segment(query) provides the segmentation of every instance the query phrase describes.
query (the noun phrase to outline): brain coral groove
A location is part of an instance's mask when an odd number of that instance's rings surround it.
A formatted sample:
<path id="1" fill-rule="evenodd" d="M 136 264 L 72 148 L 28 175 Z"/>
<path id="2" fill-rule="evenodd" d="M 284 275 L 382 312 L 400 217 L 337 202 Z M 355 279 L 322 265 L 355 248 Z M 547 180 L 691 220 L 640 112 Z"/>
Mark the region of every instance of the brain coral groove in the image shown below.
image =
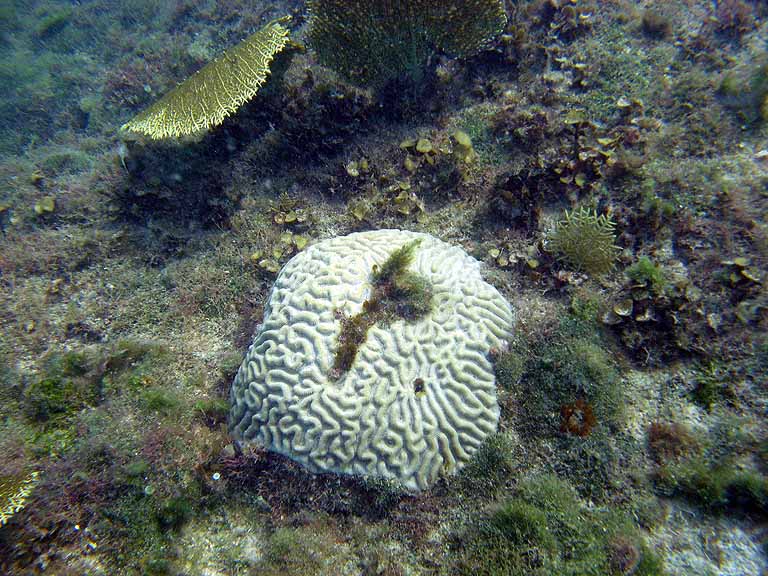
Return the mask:
<path id="1" fill-rule="evenodd" d="M 408 490 L 425 490 L 441 476 L 460 470 L 487 436 L 496 430 L 499 414 L 493 368 L 488 357 L 491 347 L 500 347 L 512 335 L 514 311 L 498 291 L 481 278 L 480 263 L 462 251 L 429 235 L 397 230 L 379 230 L 330 239 L 317 243 L 290 260 L 277 277 L 266 307 L 263 322 L 232 385 L 230 426 L 236 439 L 258 442 L 305 465 L 311 470 L 373 476 L 400 481 Z M 433 286 L 433 311 L 416 320 L 396 320 L 387 325 L 373 324 L 348 371 L 338 380 L 331 375 L 341 327 L 339 311 L 348 317 L 359 313 L 372 290 L 371 275 L 374 265 L 381 266 L 394 250 L 418 238 L 420 242 L 408 270 L 425 277 Z"/>

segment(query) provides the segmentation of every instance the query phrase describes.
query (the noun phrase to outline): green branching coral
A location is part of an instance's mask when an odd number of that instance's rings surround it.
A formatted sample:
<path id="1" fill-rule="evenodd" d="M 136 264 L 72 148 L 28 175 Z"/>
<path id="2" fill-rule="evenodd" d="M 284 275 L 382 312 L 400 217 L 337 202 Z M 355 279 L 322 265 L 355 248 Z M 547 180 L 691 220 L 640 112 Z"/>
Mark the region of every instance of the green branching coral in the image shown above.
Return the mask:
<path id="1" fill-rule="evenodd" d="M 591 275 L 600 275 L 606 273 L 612 269 L 619 249 L 615 244 L 615 224 L 605 215 L 599 215 L 594 211 L 583 207 L 571 212 L 565 211 L 565 219 L 557 224 L 555 230 L 547 237 L 547 249 L 572 266 Z"/>
<path id="2" fill-rule="evenodd" d="M 501 0 L 358 0 L 351 2 L 344 0 L 309 0 L 310 21 L 308 35 L 309 44 L 317 54 L 321 63 L 335 70 L 352 82 L 376 87 L 403 75 L 418 80 L 431 56 L 439 50 L 456 57 L 468 57 L 484 50 L 506 25 L 506 16 Z"/>
<path id="3" fill-rule="evenodd" d="M 37 482 L 38 476 L 38 472 L 34 471 L 27 475 L 0 476 L 0 526 L 4 525 L 13 515 L 24 507 L 27 499 Z"/>
<path id="4" fill-rule="evenodd" d="M 122 129 L 137 132 L 158 139 L 193 134 L 221 124 L 226 117 L 252 98 L 266 81 L 275 55 L 285 49 L 289 42 L 289 31 L 281 23 L 287 19 L 283 18 L 269 23 L 261 29 L 215 59 L 168 93 L 158 101 L 125 124 Z"/>

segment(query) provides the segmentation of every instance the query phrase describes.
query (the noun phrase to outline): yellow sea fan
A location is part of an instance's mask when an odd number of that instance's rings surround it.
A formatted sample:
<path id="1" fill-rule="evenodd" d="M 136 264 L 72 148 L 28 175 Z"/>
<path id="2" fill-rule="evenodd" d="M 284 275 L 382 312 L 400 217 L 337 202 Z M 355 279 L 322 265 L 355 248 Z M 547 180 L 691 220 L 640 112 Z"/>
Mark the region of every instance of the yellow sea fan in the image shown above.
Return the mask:
<path id="1" fill-rule="evenodd" d="M 265 82 L 270 72 L 270 65 L 275 56 L 285 48 L 289 41 L 289 30 L 282 25 L 288 18 L 282 18 L 271 22 L 232 48 L 226 51 L 169 92 L 158 101 L 123 125 L 122 129 L 137 132 L 158 139 L 193 134 L 221 124 L 225 118 L 253 97 Z"/>
<path id="2" fill-rule="evenodd" d="M 0 526 L 4 525 L 14 514 L 23 508 L 29 495 L 37 482 L 38 476 L 38 472 L 34 471 L 26 476 L 20 476 L 0 477 Z"/>

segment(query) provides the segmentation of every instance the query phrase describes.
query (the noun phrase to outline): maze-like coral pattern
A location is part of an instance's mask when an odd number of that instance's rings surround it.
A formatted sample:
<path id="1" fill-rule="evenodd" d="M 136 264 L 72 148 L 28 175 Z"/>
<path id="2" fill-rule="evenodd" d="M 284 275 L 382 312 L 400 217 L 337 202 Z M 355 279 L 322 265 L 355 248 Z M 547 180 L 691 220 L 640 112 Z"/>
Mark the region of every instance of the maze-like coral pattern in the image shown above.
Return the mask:
<path id="1" fill-rule="evenodd" d="M 480 263 L 461 250 L 428 235 L 396 230 L 384 230 L 352 234 L 319 242 L 290 260 L 279 274 L 270 296 L 262 325 L 232 385 L 231 427 L 235 436 L 247 441 L 256 441 L 307 466 L 311 470 L 375 476 L 397 480 L 410 490 L 428 489 L 438 477 L 460 469 L 487 436 L 496 430 L 499 415 L 493 369 L 488 357 L 490 348 L 501 346 L 511 335 L 515 317 L 509 303 L 480 276 Z M 370 277 L 374 264 L 381 265 L 395 249 L 419 237 L 411 270 L 427 278 L 433 285 L 433 311 L 425 317 L 409 322 L 400 320 L 385 326 L 373 325 L 350 370 L 336 381 L 331 374 L 341 326 L 339 312 L 349 316 L 359 313 L 371 290 Z"/>

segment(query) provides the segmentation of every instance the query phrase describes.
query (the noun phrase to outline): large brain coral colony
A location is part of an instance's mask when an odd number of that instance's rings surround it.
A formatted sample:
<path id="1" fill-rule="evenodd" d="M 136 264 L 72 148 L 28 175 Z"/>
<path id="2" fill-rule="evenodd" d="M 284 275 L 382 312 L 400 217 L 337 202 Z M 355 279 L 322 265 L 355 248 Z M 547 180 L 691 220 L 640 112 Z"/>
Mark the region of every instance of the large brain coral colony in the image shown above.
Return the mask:
<path id="1" fill-rule="evenodd" d="M 486 437 L 496 431 L 499 414 L 490 349 L 503 346 L 512 334 L 515 314 L 503 295 L 481 278 L 480 263 L 461 250 L 426 234 L 395 230 L 383 230 L 350 234 L 320 242 L 291 259 L 281 271 L 270 294 L 263 323 L 232 385 L 230 425 L 236 438 L 259 443 L 314 470 L 379 477 L 398 481 L 409 490 L 424 490 L 441 476 L 452 473 L 464 466 Z M 349 364 L 341 372 L 335 364 L 346 321 L 388 304 L 371 304 L 379 291 L 375 285 L 385 269 L 408 262 L 408 282 L 427 286 L 431 305 L 420 312 L 373 321 L 364 333 Z"/>

